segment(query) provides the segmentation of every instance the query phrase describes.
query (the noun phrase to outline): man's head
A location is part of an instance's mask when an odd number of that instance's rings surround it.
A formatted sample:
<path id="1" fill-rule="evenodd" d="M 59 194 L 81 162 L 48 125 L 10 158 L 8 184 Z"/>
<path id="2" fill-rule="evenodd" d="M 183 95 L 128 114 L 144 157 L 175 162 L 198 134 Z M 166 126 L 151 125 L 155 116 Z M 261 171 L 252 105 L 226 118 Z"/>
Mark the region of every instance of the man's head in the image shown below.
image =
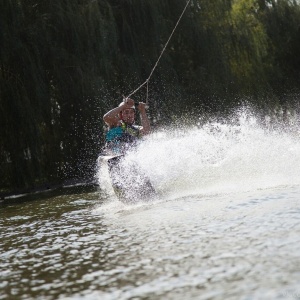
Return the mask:
<path id="1" fill-rule="evenodd" d="M 128 108 L 125 109 L 120 112 L 119 116 L 121 120 L 127 124 L 131 125 L 134 124 L 135 120 L 135 106 L 133 105 L 132 107 Z M 123 105 L 125 103 L 121 102 L 119 106 Z"/>

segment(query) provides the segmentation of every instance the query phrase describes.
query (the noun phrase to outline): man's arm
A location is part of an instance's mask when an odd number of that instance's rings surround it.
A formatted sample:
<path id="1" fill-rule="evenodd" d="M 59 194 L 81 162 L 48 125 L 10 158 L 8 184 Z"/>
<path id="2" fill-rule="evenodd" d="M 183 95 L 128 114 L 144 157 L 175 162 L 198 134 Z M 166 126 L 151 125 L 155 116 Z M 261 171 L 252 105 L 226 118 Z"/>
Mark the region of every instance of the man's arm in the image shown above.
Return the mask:
<path id="1" fill-rule="evenodd" d="M 119 116 L 118 116 L 120 112 L 128 108 L 130 108 L 134 105 L 134 101 L 133 100 L 128 98 L 119 106 L 113 109 L 106 113 L 103 117 L 104 122 L 110 127 L 114 127 L 118 126 L 119 120 L 120 122 Z"/>
<path id="2" fill-rule="evenodd" d="M 142 126 L 141 133 L 144 135 L 149 134 L 151 130 L 150 123 L 150 122 L 146 113 L 146 104 L 142 102 L 139 102 L 138 109 L 140 113 L 141 124 Z"/>

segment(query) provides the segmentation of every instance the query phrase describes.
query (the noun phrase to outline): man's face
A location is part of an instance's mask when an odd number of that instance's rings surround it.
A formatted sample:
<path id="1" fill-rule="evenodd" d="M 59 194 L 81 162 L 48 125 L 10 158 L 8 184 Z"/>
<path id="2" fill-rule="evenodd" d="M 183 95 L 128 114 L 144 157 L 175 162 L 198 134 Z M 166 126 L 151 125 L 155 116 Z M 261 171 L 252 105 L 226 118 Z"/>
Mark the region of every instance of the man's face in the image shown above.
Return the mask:
<path id="1" fill-rule="evenodd" d="M 126 109 L 122 111 L 121 116 L 122 121 L 123 121 L 127 124 L 132 125 L 134 123 L 135 119 L 135 113 L 134 109 Z"/>

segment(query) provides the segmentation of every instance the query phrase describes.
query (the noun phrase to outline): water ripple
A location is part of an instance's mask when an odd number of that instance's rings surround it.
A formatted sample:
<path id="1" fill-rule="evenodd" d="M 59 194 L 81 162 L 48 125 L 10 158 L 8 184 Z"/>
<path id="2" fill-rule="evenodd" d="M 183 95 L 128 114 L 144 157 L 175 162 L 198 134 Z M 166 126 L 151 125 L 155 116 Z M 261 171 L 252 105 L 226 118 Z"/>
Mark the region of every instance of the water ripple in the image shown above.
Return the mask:
<path id="1" fill-rule="evenodd" d="M 14 212 L 9 206 L 2 211 L 0 249 L 0 299 L 182 299 L 286 299 L 286 295 L 297 295 L 299 278 L 300 248 L 300 213 L 299 204 L 300 186 L 251 191 L 242 193 L 212 194 L 165 198 L 153 203 L 126 206 L 116 201 L 103 202 L 99 199 L 89 200 L 90 195 L 86 193 L 86 202 L 83 195 L 62 196 L 46 201 L 37 201 L 16 206 Z"/>

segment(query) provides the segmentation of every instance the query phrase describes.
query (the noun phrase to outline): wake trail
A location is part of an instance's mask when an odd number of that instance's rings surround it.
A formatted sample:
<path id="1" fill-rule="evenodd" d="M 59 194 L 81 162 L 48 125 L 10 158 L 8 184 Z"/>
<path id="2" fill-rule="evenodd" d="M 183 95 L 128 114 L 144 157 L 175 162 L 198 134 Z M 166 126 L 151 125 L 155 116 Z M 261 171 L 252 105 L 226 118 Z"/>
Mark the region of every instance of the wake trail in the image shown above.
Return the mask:
<path id="1" fill-rule="evenodd" d="M 216 193 L 241 192 L 256 189 L 263 189 L 286 185 L 300 185 L 300 135 L 296 128 L 286 129 L 282 127 L 275 129 L 265 127 L 260 125 L 256 117 L 248 113 L 244 112 L 237 117 L 233 123 L 231 119 L 226 122 L 209 122 L 201 127 L 188 127 L 158 131 L 147 137 L 145 141 L 141 143 L 137 150 L 128 155 L 127 160 L 137 162 L 148 175 L 155 187 L 163 193 L 187 194 L 198 193 Z"/>

